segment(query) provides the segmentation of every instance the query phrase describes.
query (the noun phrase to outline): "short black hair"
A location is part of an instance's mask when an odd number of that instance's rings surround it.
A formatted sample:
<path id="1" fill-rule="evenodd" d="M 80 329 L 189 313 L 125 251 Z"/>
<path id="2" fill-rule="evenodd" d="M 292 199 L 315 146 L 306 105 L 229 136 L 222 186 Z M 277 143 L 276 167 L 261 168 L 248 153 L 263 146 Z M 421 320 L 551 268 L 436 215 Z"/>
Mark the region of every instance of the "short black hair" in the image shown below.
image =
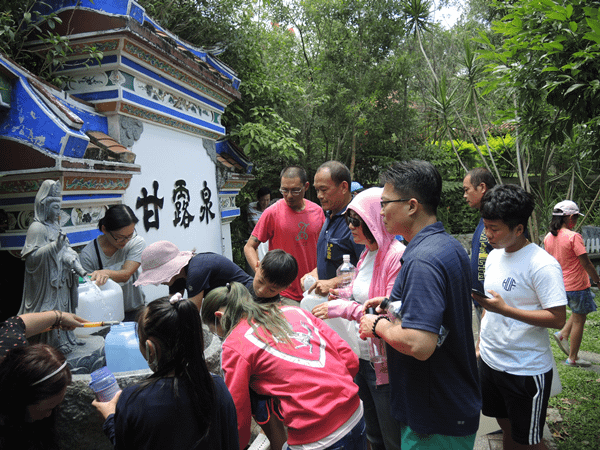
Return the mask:
<path id="1" fill-rule="evenodd" d="M 98 221 L 98 227 L 101 231 L 102 225 L 109 231 L 116 231 L 132 224 L 137 224 L 139 220 L 129 206 L 122 204 L 112 206 L 106 211 L 104 217 Z"/>
<path id="2" fill-rule="evenodd" d="M 266 280 L 280 287 L 287 287 L 295 280 L 298 274 L 298 265 L 295 257 L 281 249 L 276 249 L 268 251 L 260 262 L 260 266 L 262 273 Z"/>
<path id="3" fill-rule="evenodd" d="M 488 190 L 496 186 L 496 181 L 492 174 L 487 168 L 478 167 L 470 170 L 467 174 L 470 178 L 471 185 L 475 187 L 484 182 Z"/>
<path id="4" fill-rule="evenodd" d="M 517 185 L 508 184 L 506 185 L 498 185 L 485 193 L 481 200 L 481 206 L 480 210 L 482 218 L 488 220 L 500 220 L 506 224 L 511 230 L 520 224 L 523 225 L 524 231 L 527 229 L 527 223 L 529 218 L 534 210 L 535 204 L 533 195 Z"/>
<path id="5" fill-rule="evenodd" d="M 442 186 L 442 181 L 441 176 L 435 167 L 430 162 L 419 160 L 409 160 L 395 163 L 381 175 L 381 182 L 385 184 L 389 183 L 393 185 L 395 191 L 403 196 L 407 195 L 416 198 L 425 208 L 430 214 L 435 214 L 441 198 Z"/>
<path id="6" fill-rule="evenodd" d="M 348 189 L 350 189 L 351 183 L 351 175 L 350 171 L 347 166 L 338 161 L 332 160 L 324 163 L 317 169 L 316 173 L 317 173 L 324 169 L 328 169 L 330 173 L 331 178 L 335 185 L 338 186 L 344 181 L 346 181 L 348 185 Z"/>
<path id="7" fill-rule="evenodd" d="M 259 199 L 266 195 L 270 195 L 271 193 L 271 191 L 269 187 L 263 186 L 257 192 L 257 199 Z"/>
<path id="8" fill-rule="evenodd" d="M 282 170 L 280 174 L 280 178 L 294 178 L 298 177 L 304 186 L 308 180 L 307 174 L 304 168 L 297 166 L 288 166 Z"/>

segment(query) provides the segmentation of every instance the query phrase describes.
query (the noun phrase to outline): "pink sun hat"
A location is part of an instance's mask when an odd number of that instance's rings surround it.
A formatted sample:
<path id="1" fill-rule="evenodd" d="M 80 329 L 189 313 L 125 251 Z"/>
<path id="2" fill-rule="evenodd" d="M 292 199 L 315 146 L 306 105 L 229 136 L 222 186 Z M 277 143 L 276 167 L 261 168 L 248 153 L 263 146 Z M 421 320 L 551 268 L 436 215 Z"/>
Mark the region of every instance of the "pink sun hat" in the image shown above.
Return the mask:
<path id="1" fill-rule="evenodd" d="M 142 272 L 139 277 L 134 286 L 146 285 L 150 284 L 157 285 L 169 281 L 184 268 L 195 254 L 190 251 L 180 251 L 176 245 L 168 241 L 159 241 L 150 245 L 142 252 L 141 259 L 141 266 Z"/>

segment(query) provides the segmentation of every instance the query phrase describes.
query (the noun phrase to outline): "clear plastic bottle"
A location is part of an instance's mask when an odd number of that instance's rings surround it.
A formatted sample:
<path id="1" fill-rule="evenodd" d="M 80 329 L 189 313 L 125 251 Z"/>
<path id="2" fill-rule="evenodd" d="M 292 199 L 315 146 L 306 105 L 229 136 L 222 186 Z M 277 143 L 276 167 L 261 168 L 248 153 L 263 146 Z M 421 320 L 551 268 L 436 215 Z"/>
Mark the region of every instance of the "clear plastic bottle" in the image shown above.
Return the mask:
<path id="1" fill-rule="evenodd" d="M 401 318 L 400 310 L 402 302 L 400 301 L 395 301 L 393 302 L 388 298 L 386 296 L 379 306 L 379 308 L 387 313 L 391 317 Z"/>
<path id="2" fill-rule="evenodd" d="M 386 352 L 385 343 L 382 339 L 374 338 L 367 338 L 370 359 L 372 363 L 380 363 L 385 361 L 386 357 Z M 377 315 L 375 308 L 372 307 L 367 309 L 367 314 L 372 314 Z"/>
<path id="3" fill-rule="evenodd" d="M 400 309 L 402 301 L 398 301 L 392 302 L 389 298 L 385 298 L 379 306 L 380 309 L 386 312 L 389 316 L 393 316 L 401 319 Z M 438 335 L 438 338 L 436 346 L 439 347 L 443 344 L 449 332 L 449 330 L 443 325 L 441 325 Z"/>
<path id="4" fill-rule="evenodd" d="M 443 325 L 441 325 L 436 346 L 439 347 L 443 344 L 449 332 L 449 330 Z"/>
<path id="5" fill-rule="evenodd" d="M 342 277 L 342 281 L 338 285 L 339 289 L 347 287 L 351 284 L 353 278 L 356 270 L 355 266 L 350 262 L 350 255 L 346 253 L 343 257 L 343 262 L 336 271 L 336 277 Z"/>

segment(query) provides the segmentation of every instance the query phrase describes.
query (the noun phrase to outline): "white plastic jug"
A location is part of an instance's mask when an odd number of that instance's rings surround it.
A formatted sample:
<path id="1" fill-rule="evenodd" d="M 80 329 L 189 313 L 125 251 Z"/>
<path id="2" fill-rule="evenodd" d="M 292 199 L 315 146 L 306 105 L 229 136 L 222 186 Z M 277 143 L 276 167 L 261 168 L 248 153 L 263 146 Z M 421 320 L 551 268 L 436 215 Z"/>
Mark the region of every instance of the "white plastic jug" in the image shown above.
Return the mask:
<path id="1" fill-rule="evenodd" d="M 109 279 L 103 286 L 98 286 L 93 282 L 81 282 L 78 288 L 79 296 L 78 306 L 76 309 L 76 314 L 81 317 L 90 321 L 122 321 L 124 317 L 123 293 L 120 285 L 113 280 Z M 98 331 L 98 328 L 76 328 L 75 333 L 82 336 Z"/>
<path id="2" fill-rule="evenodd" d="M 346 341 L 357 355 L 360 355 L 359 339 L 358 334 L 358 325 L 356 322 L 347 320 L 342 318 L 331 318 L 323 321 L 332 328 L 340 337 Z M 312 309 L 316 306 L 329 300 L 327 296 L 319 296 L 314 291 L 309 295 L 308 290 L 316 281 L 312 276 L 308 276 L 305 280 L 304 285 L 305 291 L 303 294 L 303 298 L 300 303 L 300 307 L 305 310 L 312 313 Z"/>
<path id="3" fill-rule="evenodd" d="M 111 326 L 111 330 L 107 335 L 105 339 L 105 349 L 106 361 L 108 369 L 114 373 L 128 371 L 148 369 L 147 363 L 140 351 L 138 338 L 135 331 L 136 322 L 124 322 L 120 324 Z"/>

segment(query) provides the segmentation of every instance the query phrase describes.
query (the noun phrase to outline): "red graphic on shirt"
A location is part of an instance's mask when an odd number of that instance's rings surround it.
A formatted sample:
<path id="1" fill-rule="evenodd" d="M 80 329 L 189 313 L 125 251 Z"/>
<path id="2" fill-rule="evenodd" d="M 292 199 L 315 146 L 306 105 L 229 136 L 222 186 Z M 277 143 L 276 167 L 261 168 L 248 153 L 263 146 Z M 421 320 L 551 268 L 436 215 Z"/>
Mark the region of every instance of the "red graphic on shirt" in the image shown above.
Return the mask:
<path id="1" fill-rule="evenodd" d="M 288 336 L 293 344 L 278 341 L 272 336 L 268 334 L 267 343 L 264 342 L 265 335 L 263 331 L 259 329 L 255 330 L 250 328 L 245 332 L 245 337 L 249 342 L 279 358 L 297 364 L 310 367 L 325 367 L 326 343 L 322 338 L 319 330 L 307 316 L 305 312 L 296 308 L 288 308 L 282 307 L 281 312 L 287 312 L 286 317 L 291 323 L 293 330 L 292 334 Z M 290 320 L 290 314 L 297 314 L 303 316 L 298 320 Z M 256 334 L 260 332 L 260 337 Z"/>

